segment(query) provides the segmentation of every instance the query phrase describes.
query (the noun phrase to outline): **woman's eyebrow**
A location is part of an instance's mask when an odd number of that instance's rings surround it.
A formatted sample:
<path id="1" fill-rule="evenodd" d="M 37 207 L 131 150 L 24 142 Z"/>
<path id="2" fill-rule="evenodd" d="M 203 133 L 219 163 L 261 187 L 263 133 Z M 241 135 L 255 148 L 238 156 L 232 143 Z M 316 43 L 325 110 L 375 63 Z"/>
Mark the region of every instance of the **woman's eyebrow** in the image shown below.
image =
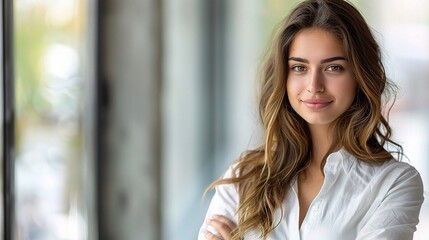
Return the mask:
<path id="1" fill-rule="evenodd" d="M 290 61 L 291 60 L 299 62 L 308 63 L 309 63 L 309 60 L 303 58 L 297 57 L 290 57 L 288 60 Z"/>
<path id="2" fill-rule="evenodd" d="M 336 57 L 325 58 L 327 59 L 322 59 L 320 62 L 321 64 L 330 62 L 338 60 L 342 60 L 347 61 L 346 58 L 345 58 L 341 56 L 334 56 Z M 299 62 L 308 63 L 309 63 L 309 60 L 307 59 L 302 58 L 298 57 L 292 57 L 288 58 L 289 62 L 291 60 Z"/>
<path id="3" fill-rule="evenodd" d="M 337 57 L 333 57 L 321 60 L 322 65 L 324 63 L 335 61 L 338 60 L 342 60 L 347 61 L 346 58 L 339 56 L 335 56 Z"/>

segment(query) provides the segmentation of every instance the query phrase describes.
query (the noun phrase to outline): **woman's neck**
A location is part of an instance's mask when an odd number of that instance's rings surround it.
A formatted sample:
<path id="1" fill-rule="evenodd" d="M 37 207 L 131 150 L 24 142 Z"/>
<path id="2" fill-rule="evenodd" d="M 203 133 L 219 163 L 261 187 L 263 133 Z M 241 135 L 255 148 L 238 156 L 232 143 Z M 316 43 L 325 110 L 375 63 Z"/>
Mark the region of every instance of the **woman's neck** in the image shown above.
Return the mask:
<path id="1" fill-rule="evenodd" d="M 328 125 L 309 125 L 312 141 L 312 147 L 311 164 L 315 164 L 319 166 L 320 166 L 326 155 L 331 150 L 332 146 L 332 133 L 330 130 Z"/>

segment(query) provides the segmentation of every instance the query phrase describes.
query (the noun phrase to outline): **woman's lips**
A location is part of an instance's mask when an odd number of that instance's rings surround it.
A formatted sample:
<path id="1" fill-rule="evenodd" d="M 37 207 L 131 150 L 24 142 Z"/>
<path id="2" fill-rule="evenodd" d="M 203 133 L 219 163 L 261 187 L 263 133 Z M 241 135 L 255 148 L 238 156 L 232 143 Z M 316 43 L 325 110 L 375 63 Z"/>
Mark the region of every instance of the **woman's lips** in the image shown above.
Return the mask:
<path id="1" fill-rule="evenodd" d="M 306 99 L 301 101 L 308 107 L 314 109 L 321 109 L 327 107 L 330 103 L 334 102 L 332 100 L 318 99 Z"/>

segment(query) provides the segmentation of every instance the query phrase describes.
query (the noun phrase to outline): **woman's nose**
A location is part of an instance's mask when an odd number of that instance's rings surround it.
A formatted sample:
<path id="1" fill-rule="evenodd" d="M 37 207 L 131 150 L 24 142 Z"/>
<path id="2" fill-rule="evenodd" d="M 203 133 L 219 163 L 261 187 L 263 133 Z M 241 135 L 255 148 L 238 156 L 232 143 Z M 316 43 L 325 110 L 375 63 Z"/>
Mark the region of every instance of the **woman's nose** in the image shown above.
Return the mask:
<path id="1" fill-rule="evenodd" d="M 309 82 L 307 87 L 307 91 L 310 93 L 320 93 L 325 91 L 324 85 L 323 84 L 323 80 L 321 74 L 317 71 L 313 71 L 309 77 L 310 77 Z"/>

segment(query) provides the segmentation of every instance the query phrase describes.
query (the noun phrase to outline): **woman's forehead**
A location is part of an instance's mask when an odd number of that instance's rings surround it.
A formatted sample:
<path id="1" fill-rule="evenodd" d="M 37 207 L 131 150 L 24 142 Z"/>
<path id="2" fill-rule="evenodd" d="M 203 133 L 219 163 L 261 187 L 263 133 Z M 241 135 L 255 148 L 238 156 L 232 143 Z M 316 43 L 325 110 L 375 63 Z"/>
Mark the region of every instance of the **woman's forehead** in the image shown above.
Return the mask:
<path id="1" fill-rule="evenodd" d="M 317 28 L 309 28 L 307 29 L 303 29 L 298 32 L 293 39 L 289 48 L 289 54 L 288 58 L 293 57 L 297 57 L 304 58 L 310 60 L 318 60 L 340 56 L 346 58 L 346 53 L 341 41 L 332 33 L 326 30 Z"/>

